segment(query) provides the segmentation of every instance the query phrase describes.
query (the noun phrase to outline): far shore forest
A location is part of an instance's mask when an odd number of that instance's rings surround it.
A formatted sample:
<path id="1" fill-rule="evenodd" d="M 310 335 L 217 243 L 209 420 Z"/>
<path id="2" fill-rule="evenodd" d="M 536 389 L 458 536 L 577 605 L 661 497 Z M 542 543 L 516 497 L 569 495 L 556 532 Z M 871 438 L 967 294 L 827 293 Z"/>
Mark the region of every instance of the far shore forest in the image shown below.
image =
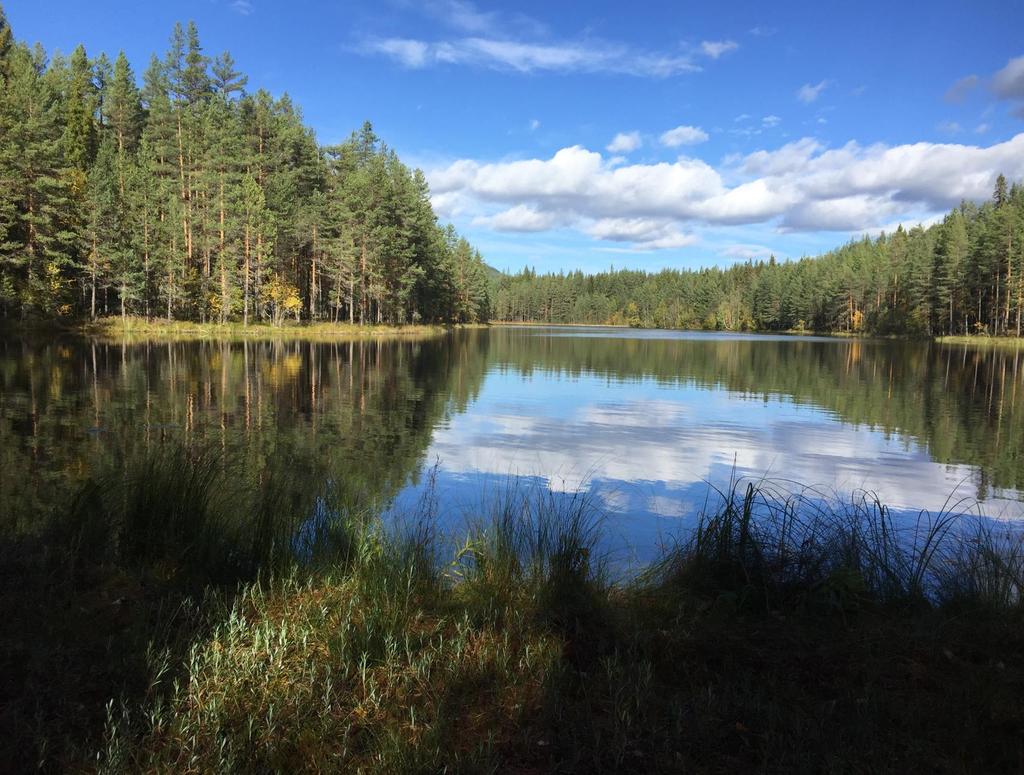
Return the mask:
<path id="1" fill-rule="evenodd" d="M 208 56 L 194 24 L 175 26 L 164 57 L 153 56 L 139 79 L 124 54 L 90 56 L 81 45 L 66 56 L 16 42 L 0 6 L 0 320 L 80 322 L 113 315 L 209 323 L 321 322 L 388 325 L 505 322 L 582 323 L 737 331 L 813 331 L 925 336 L 956 335 L 1021 336 L 1024 313 L 1024 188 L 998 176 L 990 202 L 961 202 L 941 222 L 858 239 L 822 256 L 780 262 L 769 255 L 720 269 L 540 274 L 529 268 L 512 275 L 489 268 L 480 252 L 433 213 L 425 175 L 404 165 L 367 123 L 341 145 L 321 146 L 287 94 L 275 98 L 261 88 L 250 93 L 229 52 Z"/>

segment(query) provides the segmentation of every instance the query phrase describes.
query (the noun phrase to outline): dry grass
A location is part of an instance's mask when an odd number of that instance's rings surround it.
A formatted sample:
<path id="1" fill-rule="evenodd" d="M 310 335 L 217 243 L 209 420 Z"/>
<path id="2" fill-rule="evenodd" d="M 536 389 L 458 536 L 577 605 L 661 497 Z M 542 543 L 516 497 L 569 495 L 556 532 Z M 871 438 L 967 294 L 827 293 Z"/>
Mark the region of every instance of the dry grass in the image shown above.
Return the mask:
<path id="1" fill-rule="evenodd" d="M 428 337 L 442 334 L 453 326 L 433 325 L 368 325 L 341 323 L 297 323 L 290 321 L 280 326 L 263 323 L 252 323 L 246 326 L 236 322 L 222 324 L 185 321 L 171 321 L 155 318 L 129 317 L 125 319 L 113 316 L 82 324 L 78 329 L 83 333 L 104 338 L 121 339 L 134 337 L 188 339 L 300 339 L 317 340 L 358 339 L 372 337 Z"/>

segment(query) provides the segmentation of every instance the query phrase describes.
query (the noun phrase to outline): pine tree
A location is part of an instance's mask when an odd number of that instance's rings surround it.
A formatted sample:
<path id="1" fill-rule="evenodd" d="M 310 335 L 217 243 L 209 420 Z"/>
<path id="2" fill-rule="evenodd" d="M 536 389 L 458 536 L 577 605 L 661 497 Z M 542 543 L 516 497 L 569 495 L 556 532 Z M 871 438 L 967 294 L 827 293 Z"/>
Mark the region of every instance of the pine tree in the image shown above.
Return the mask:
<path id="1" fill-rule="evenodd" d="M 70 314 L 70 288 L 79 248 L 75 219 L 78 214 L 75 198 L 81 193 L 72 189 L 62 153 L 63 120 L 61 98 L 62 73 L 47 69 L 45 53 L 38 47 L 32 52 L 19 46 L 9 55 L 4 104 L 12 120 L 5 121 L 5 176 L 10 184 L 6 194 L 14 204 L 14 212 L 3 244 L 4 286 L 17 297 L 22 312 L 51 316 Z"/>
<path id="2" fill-rule="evenodd" d="M 123 182 L 131 173 L 118 168 L 124 161 L 120 158 L 114 138 L 108 137 L 102 142 L 89 177 L 90 231 L 90 269 L 92 277 L 91 316 L 96 318 L 96 289 L 98 284 L 114 289 L 117 295 L 122 318 L 127 314 L 129 304 L 140 300 L 145 284 L 144 274 L 136 256 L 130 208 L 125 194 Z"/>
<path id="3" fill-rule="evenodd" d="M 143 117 L 140 96 L 130 64 L 122 50 L 115 61 L 111 80 L 105 96 L 109 127 L 116 140 L 118 154 L 122 156 L 136 151 L 140 137 Z"/>
<path id="4" fill-rule="evenodd" d="M 68 64 L 66 92 L 63 96 L 64 128 L 62 141 L 65 162 L 70 169 L 84 178 L 95 155 L 97 144 L 97 130 L 95 120 L 98 103 L 98 95 L 93 79 L 93 71 L 83 46 L 79 45 L 73 52 Z"/>
<path id="5" fill-rule="evenodd" d="M 935 262 L 932 281 L 933 282 L 936 316 L 938 320 L 946 319 L 946 332 L 952 336 L 956 328 L 955 313 L 961 289 L 962 275 L 968 251 L 968 237 L 963 215 L 959 210 L 954 210 L 944 221 L 935 252 Z"/>

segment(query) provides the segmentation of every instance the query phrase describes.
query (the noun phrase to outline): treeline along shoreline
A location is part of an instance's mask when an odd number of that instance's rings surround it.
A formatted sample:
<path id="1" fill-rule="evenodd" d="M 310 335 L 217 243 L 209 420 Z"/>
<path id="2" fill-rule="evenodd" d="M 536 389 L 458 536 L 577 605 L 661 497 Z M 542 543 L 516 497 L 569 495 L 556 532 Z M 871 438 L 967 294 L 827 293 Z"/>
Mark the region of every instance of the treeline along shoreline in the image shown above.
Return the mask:
<path id="1" fill-rule="evenodd" d="M 537 322 L 737 331 L 809 331 L 857 334 L 928 336 L 972 335 L 1021 336 L 1024 319 L 1024 189 L 998 176 L 990 202 L 960 204 L 940 222 L 857 240 L 824 255 L 792 261 L 752 260 L 723 269 L 540 274 L 529 268 L 513 275 L 489 268 L 478 250 L 434 214 L 424 174 L 408 168 L 367 123 L 342 144 L 321 147 L 288 94 L 275 98 L 261 88 L 253 93 L 228 52 L 211 57 L 205 52 L 194 24 L 175 26 L 164 57 L 153 56 L 139 79 L 125 55 L 91 57 L 81 45 L 67 57 L 17 42 L 0 8 L 0 321 L 80 323 L 111 315 L 211 324 L 308 322 L 365 325 Z"/>
<path id="2" fill-rule="evenodd" d="M 868 236 L 820 256 L 793 261 L 753 260 L 724 269 L 643 271 L 614 269 L 591 275 L 581 273 L 539 274 L 531 269 L 500 277 L 492 294 L 494 320 L 509 322 L 587 323 L 638 327 L 744 331 L 783 331 L 918 336 L 984 335 L 1021 337 L 1024 314 L 1024 187 L 1009 184 L 1001 174 L 996 181 L 991 201 L 980 204 L 963 202 L 936 225 L 897 229 L 873 239 Z"/>
<path id="3" fill-rule="evenodd" d="M 81 321 L 113 314 L 206 322 L 282 322 L 287 319 L 371 324 L 462 323 L 486 320 L 489 308 L 487 278 L 481 255 L 450 226 L 441 227 L 431 207 L 424 174 L 408 169 L 367 124 L 340 145 L 320 146 L 290 97 L 246 92 L 247 81 L 227 51 L 212 58 L 204 52 L 195 24 L 175 26 L 166 55 L 151 58 L 138 87 L 135 72 L 123 52 L 112 62 L 104 53 L 92 59 L 80 45 L 67 57 L 16 42 L 0 9 L 0 319 Z"/>

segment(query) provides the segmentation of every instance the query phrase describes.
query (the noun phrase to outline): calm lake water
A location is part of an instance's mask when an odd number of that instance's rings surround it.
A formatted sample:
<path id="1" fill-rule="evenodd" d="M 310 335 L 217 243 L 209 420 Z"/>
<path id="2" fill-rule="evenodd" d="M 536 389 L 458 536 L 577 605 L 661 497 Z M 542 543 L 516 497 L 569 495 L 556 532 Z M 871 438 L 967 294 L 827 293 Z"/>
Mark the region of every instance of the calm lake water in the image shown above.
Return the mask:
<path id="1" fill-rule="evenodd" d="M 725 487 L 732 478 L 766 477 L 787 488 L 811 485 L 842 496 L 868 489 L 896 511 L 940 510 L 950 501 L 1000 519 L 1024 519 L 1024 352 L 917 343 L 590 328 L 493 327 L 431 339 L 346 342 L 104 342 L 79 339 L 0 339 L 0 510 L 41 513 L 93 470 L 171 438 L 207 443 L 254 461 L 288 467 L 299 497 L 328 482 L 397 511 L 412 509 L 429 482 L 448 514 L 469 514 L 515 479 L 542 483 L 560 498 L 582 490 L 607 516 L 607 528 L 639 546 L 697 513 L 712 486 Z"/>

